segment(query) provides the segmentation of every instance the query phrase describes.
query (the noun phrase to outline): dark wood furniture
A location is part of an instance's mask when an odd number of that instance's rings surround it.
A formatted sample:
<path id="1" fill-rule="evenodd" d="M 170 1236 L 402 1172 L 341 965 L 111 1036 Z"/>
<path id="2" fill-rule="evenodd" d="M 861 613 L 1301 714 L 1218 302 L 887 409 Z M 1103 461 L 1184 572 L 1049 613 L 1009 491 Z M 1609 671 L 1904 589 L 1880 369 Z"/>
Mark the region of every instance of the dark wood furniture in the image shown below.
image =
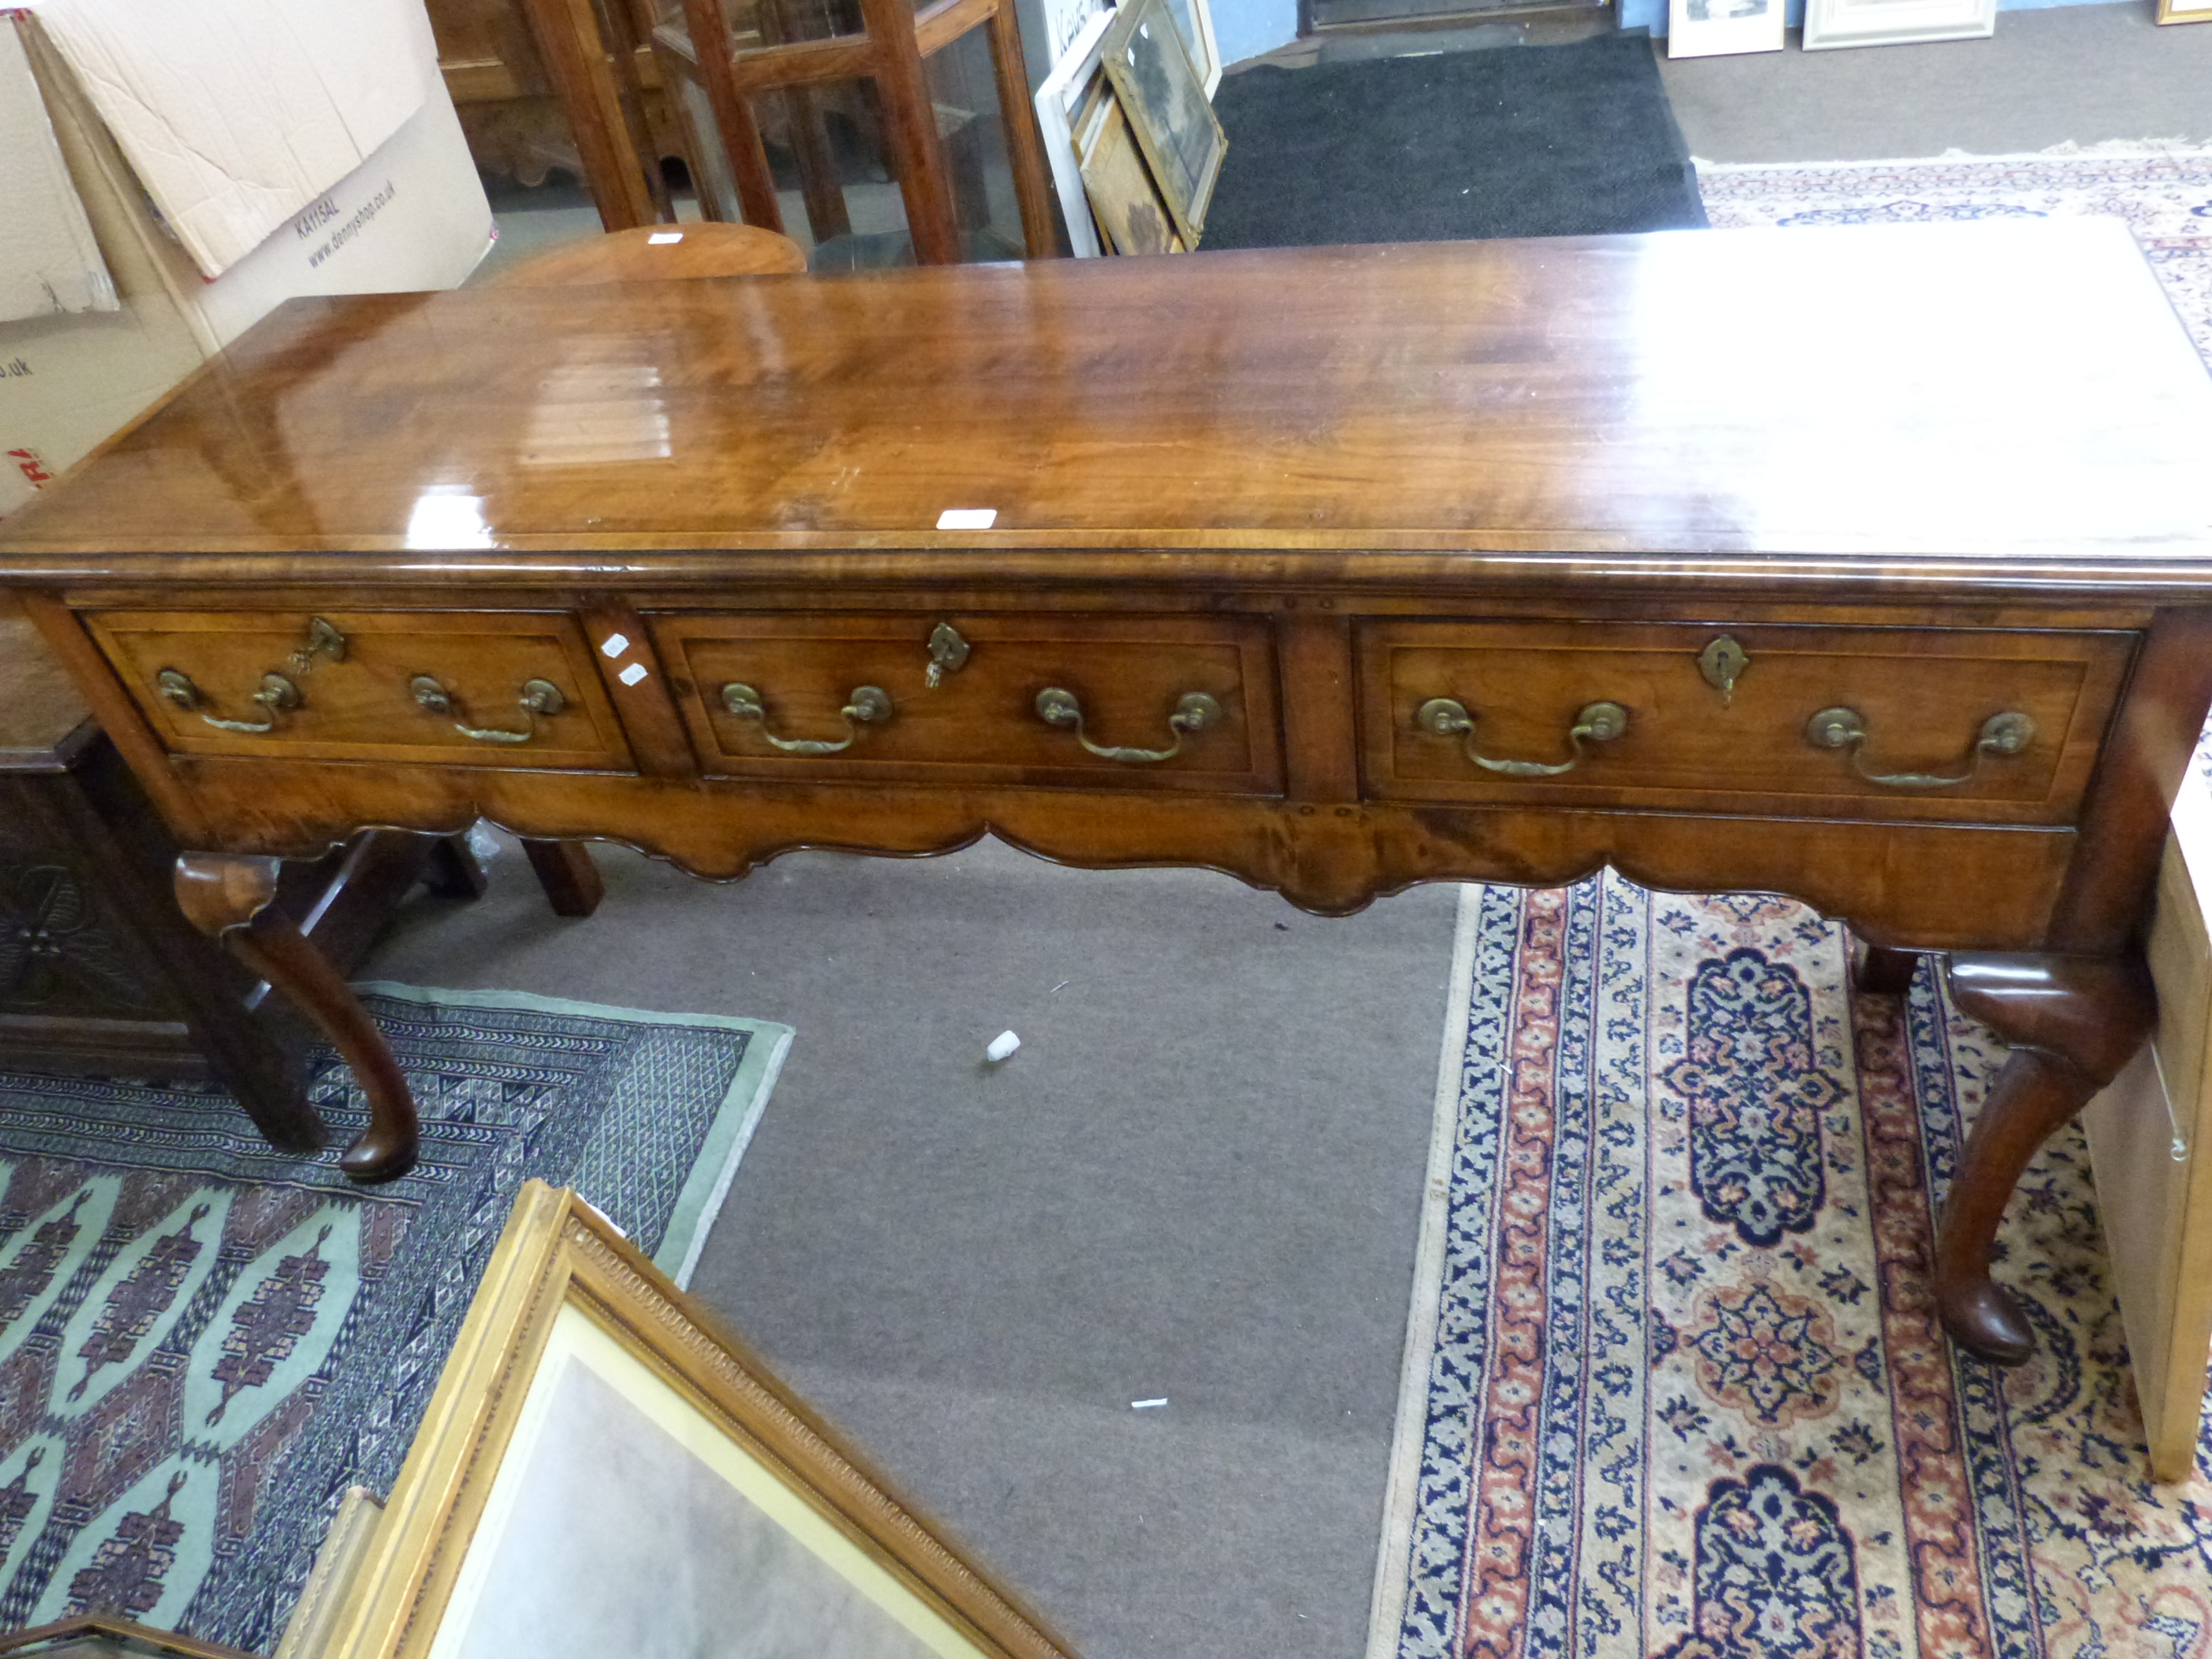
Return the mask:
<path id="1" fill-rule="evenodd" d="M 763 131 L 773 128 L 793 161 L 811 240 L 819 246 L 852 230 L 827 105 L 837 102 L 898 186 L 914 263 L 944 264 L 976 257 L 972 236 L 990 222 L 982 141 L 994 130 L 1006 161 L 1028 256 L 1042 259 L 1058 250 L 1049 184 L 1012 0 L 644 0 L 659 77 L 682 126 L 703 215 L 781 232 L 786 224 Z"/>
<path id="2" fill-rule="evenodd" d="M 451 832 L 483 814 L 534 837 L 619 839 L 720 878 L 797 846 L 940 853 L 988 833 L 1078 866 L 1210 865 L 1330 915 L 1424 879 L 1565 883 L 1608 863 L 1652 886 L 1796 894 L 1889 950 L 1948 951 L 1960 1001 L 2019 1045 L 1965 1149 L 1933 1278 L 1947 1327 L 1974 1352 L 2017 1361 L 2031 1332 L 1986 1273 L 1995 1221 L 2028 1154 L 2127 1056 L 2150 1014 L 2138 947 L 2173 793 L 2212 698 L 2212 385 L 2123 228 L 2085 221 L 1352 248 L 922 270 L 855 279 L 490 289 L 294 302 L 4 527 L 0 562 L 182 842 L 188 912 L 263 956 L 362 1066 L 380 1111 L 355 1168 L 404 1164 L 410 1103 L 336 980 L 267 952 L 278 859 L 316 855 L 366 823 Z M 347 657 L 295 671 L 319 617 L 346 635 Z"/>
<path id="3" fill-rule="evenodd" d="M 304 1094 L 306 1029 L 266 981 L 185 921 L 171 890 L 177 846 L 34 629 L 21 617 L 0 617 L 0 1070 L 216 1081 L 231 1091 L 272 1145 L 307 1152 L 325 1144 L 325 1127 Z M 356 963 L 407 894 L 424 882 L 456 896 L 480 893 L 483 878 L 464 842 L 433 836 L 370 830 L 320 859 L 286 866 L 276 908 L 335 975 Z"/>

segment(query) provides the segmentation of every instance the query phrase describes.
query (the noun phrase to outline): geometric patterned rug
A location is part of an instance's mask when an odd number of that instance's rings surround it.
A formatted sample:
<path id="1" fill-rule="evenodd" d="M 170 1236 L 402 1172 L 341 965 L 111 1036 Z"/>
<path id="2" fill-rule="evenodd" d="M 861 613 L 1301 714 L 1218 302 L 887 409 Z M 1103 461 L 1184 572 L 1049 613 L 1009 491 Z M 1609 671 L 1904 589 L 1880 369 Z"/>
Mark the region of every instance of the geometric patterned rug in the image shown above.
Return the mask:
<path id="1" fill-rule="evenodd" d="M 2040 1346 L 2030 1364 L 2007 1371 L 1961 1355 L 1941 1334 L 1925 1289 L 1936 1211 L 2002 1047 L 1949 1006 L 1925 962 L 1908 998 L 1852 993 L 1843 930 L 1790 900 L 1651 894 L 1609 872 L 1564 890 L 1464 888 L 1455 985 L 1369 1657 L 1664 1659 L 2199 1659 L 2212 1649 L 2212 1441 L 2189 1482 L 2152 1485 L 2079 1127 L 2060 1132 L 2032 1166 L 2002 1229 L 1997 1274 L 2028 1308 Z"/>
<path id="2" fill-rule="evenodd" d="M 1997 217 L 2110 216 L 2127 222 L 2200 350 L 2212 361 L 2212 146 L 2142 143 L 1999 156 L 1950 155 L 1928 160 L 1782 165 L 1698 164 L 1698 188 L 1714 228 L 1915 222 Z M 1973 296 L 1930 295 L 1930 307 L 1972 304 Z"/>
<path id="3" fill-rule="evenodd" d="M 518 1188 L 532 1176 L 577 1188 L 672 1274 L 685 1277 L 772 1086 L 791 1033 L 766 1021 L 638 1012 L 514 994 L 366 986 L 364 1000 L 406 1070 L 422 1114 L 422 1159 L 408 1176 L 370 1188 L 347 1182 L 330 1153 L 305 1158 L 275 1152 L 229 1099 L 215 1088 L 0 1075 L 0 1629 L 19 1628 L 97 1608 L 248 1650 L 273 1647 L 346 1487 L 390 1490 Z M 343 1147 L 366 1121 L 365 1104 L 349 1072 L 325 1050 L 314 1061 L 310 1094 Z"/>

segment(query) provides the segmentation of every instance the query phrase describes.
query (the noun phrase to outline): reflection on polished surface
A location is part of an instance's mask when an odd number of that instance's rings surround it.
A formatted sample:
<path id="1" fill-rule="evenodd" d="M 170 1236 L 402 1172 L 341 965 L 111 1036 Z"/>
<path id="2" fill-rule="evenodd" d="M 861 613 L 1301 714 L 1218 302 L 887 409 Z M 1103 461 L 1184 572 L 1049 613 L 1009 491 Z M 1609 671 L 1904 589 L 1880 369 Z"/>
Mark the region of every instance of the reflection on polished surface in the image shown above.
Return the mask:
<path id="1" fill-rule="evenodd" d="M 2034 222 L 1310 250 L 909 271 L 866 277 L 374 296 L 290 307 L 119 444 L 106 469 L 147 486 L 41 501 L 9 527 L 17 547 L 167 550 L 824 545 L 1019 547 L 1029 533 L 1109 544 L 1945 556 L 2160 560 L 2212 556 L 2212 387 L 2117 222 Z M 937 532 L 945 507 L 995 508 L 991 532 Z M 249 446 L 268 457 L 252 473 L 209 459 Z M 282 450 L 253 442 L 242 410 L 283 432 Z"/>
<path id="2" fill-rule="evenodd" d="M 523 467 L 558 467 L 662 460 L 672 458 L 671 428 L 665 402 L 659 393 L 663 373 L 656 362 L 625 349 L 624 343 L 586 337 L 564 346 L 562 361 L 548 371 L 539 387 L 514 460 Z"/>
<path id="3" fill-rule="evenodd" d="M 407 519 L 405 544 L 410 550 L 486 549 L 496 545 L 483 517 L 482 499 L 457 485 L 433 485 L 424 488 L 416 500 Z"/>

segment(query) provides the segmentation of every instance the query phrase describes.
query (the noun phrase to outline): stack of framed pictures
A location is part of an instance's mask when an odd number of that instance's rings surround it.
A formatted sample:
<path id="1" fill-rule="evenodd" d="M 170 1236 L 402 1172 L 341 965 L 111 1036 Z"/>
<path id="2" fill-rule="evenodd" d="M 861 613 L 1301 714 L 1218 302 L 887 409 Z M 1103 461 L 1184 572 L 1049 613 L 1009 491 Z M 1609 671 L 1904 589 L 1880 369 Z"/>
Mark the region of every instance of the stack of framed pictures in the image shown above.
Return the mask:
<path id="1" fill-rule="evenodd" d="M 574 1194 L 531 1181 L 524 1186 L 388 1503 L 349 1504 L 282 1650 L 291 1659 L 678 1659 L 708 1652 L 746 1659 L 1068 1659 L 1067 1648 L 917 1517 L 840 1437 Z"/>
<path id="2" fill-rule="evenodd" d="M 1036 103 L 1075 253 L 1157 253 L 1196 248 L 1227 143 L 1208 101 L 1220 70 L 1206 0 L 1128 0 L 1092 21 L 1036 94 Z"/>

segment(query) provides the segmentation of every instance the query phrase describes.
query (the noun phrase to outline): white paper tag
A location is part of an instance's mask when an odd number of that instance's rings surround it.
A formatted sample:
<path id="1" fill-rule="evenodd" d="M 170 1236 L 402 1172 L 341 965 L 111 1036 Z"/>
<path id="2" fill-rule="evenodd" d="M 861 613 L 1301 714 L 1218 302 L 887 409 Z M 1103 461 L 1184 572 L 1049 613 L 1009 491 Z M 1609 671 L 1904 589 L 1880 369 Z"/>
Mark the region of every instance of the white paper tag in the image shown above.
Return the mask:
<path id="1" fill-rule="evenodd" d="M 994 526 L 997 509 L 985 508 L 948 508 L 940 514 L 936 527 L 941 530 L 986 530 Z"/>
<path id="2" fill-rule="evenodd" d="M 604 654 L 611 659 L 619 657 L 629 647 L 629 642 L 624 635 L 617 633 L 607 638 L 599 647 Z"/>
<path id="3" fill-rule="evenodd" d="M 621 683 L 627 686 L 635 686 L 648 676 L 648 671 L 643 664 L 633 663 L 623 670 L 617 677 Z"/>
<path id="4" fill-rule="evenodd" d="M 684 234 L 679 232 L 655 232 L 648 235 L 648 245 L 660 245 L 679 243 L 684 240 Z"/>

